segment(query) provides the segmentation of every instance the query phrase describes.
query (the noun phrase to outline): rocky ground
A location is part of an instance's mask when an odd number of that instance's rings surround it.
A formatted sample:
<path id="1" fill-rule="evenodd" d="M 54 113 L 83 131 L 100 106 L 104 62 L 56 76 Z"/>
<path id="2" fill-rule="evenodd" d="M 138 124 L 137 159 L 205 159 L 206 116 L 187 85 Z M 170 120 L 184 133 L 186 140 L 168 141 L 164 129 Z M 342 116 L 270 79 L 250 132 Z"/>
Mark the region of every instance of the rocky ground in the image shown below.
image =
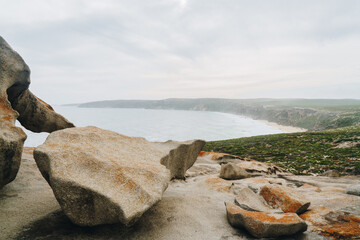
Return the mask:
<path id="1" fill-rule="evenodd" d="M 200 156 L 193 167 L 188 170 L 186 181 L 176 180 L 171 182 L 161 201 L 144 214 L 136 224 L 130 227 L 126 227 L 120 224 L 106 225 L 94 227 L 80 227 L 71 223 L 61 210 L 50 187 L 40 173 L 32 156 L 32 149 L 25 148 L 21 165 L 17 178 L 11 183 L 5 186 L 0 192 L 0 239 L 225 239 L 255 239 L 244 230 L 231 227 L 227 219 L 224 201 L 233 203 L 236 195 L 244 187 L 248 187 L 256 192 L 265 184 L 273 184 L 292 187 L 309 199 L 311 203 L 309 210 L 300 216 L 308 225 L 308 230 L 303 233 L 293 236 L 284 237 L 281 239 L 339 239 L 360 238 L 359 220 L 360 214 L 360 196 L 346 194 L 346 188 L 351 185 L 360 184 L 360 177 L 350 176 L 337 178 L 325 177 L 299 176 L 283 173 L 274 166 L 269 166 L 256 162 L 243 162 L 235 157 L 227 156 L 204 155 Z M 222 162 L 230 162 L 239 163 L 253 175 L 249 178 L 234 180 L 224 180 L 219 177 Z"/>

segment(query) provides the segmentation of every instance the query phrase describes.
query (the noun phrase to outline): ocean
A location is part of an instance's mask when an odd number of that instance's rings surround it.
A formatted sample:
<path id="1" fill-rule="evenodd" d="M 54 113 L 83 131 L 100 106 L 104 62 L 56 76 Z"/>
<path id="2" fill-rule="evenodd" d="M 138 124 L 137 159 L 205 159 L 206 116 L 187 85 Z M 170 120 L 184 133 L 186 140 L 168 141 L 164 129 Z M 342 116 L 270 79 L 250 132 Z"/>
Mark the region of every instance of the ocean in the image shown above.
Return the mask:
<path id="1" fill-rule="evenodd" d="M 92 126 L 96 126 L 105 129 L 114 131 L 128 136 L 143 137 L 150 141 L 158 141 L 175 140 L 182 141 L 192 139 L 203 139 L 208 141 L 215 140 L 220 140 L 244 137 L 269 134 L 283 133 L 284 131 L 260 121 L 254 120 L 246 117 L 230 114 L 216 112 L 196 111 L 170 110 L 134 109 L 108 108 L 80 108 L 73 106 L 54 106 L 55 111 L 61 114 L 69 120 L 73 122 L 77 127 Z M 35 133 L 25 130 L 28 137 L 24 145 L 34 147 L 42 144 L 48 135 L 47 133 Z M 17 123 L 18 127 L 21 124 Z"/>

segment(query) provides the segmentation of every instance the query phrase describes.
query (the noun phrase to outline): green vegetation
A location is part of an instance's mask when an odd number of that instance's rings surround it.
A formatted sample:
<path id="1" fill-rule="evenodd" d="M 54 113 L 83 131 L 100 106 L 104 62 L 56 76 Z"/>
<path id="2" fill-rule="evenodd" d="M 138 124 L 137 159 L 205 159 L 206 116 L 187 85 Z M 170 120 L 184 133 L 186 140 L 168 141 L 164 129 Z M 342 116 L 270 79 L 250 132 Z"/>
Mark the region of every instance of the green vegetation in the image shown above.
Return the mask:
<path id="1" fill-rule="evenodd" d="M 295 174 L 299 174 L 322 173 L 328 170 L 336 170 L 343 174 L 360 174 L 360 126 L 349 127 L 323 131 L 284 134 L 268 135 L 226 140 L 207 142 L 203 151 L 209 151 L 222 152 L 237 155 L 264 162 L 274 163 Z"/>

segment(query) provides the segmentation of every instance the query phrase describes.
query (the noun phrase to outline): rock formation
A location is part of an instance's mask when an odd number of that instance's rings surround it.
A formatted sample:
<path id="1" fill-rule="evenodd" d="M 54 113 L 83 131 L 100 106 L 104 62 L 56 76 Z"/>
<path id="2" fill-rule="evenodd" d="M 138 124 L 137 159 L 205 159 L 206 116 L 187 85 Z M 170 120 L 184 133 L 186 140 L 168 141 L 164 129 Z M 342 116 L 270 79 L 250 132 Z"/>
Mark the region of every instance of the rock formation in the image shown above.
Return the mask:
<path id="1" fill-rule="evenodd" d="M 14 51 L 2 37 L 0 37 L 0 116 L 1 120 L 0 125 L 0 188 L 14 179 L 18 171 L 20 164 L 23 145 L 27 135 L 20 128 L 14 126 L 17 118 L 23 126 L 32 131 L 39 132 L 45 131 L 50 132 L 61 129 L 75 126 L 62 116 L 54 112 L 50 106 L 33 95 L 28 89 L 30 82 L 30 69 L 18 53 Z"/>
<path id="2" fill-rule="evenodd" d="M 277 237 L 287 235 L 292 235 L 297 233 L 307 231 L 307 225 L 297 214 L 293 213 L 284 213 L 280 214 L 276 213 L 261 212 L 247 211 L 236 205 L 231 203 L 226 203 L 227 217 L 229 222 L 233 227 L 240 228 L 245 228 L 252 235 L 259 238 L 266 237 Z"/>
<path id="3" fill-rule="evenodd" d="M 86 127 L 84 128 L 71 128 L 55 132 L 49 135 L 44 144 L 36 148 L 33 155 L 42 174 L 52 188 L 55 196 L 65 213 L 71 221 L 79 225 L 88 226 L 119 222 L 130 225 L 140 218 L 143 213 L 160 200 L 172 176 L 182 177 L 184 173 L 194 162 L 204 143 L 198 140 L 183 142 L 177 142 L 153 143 L 138 137 L 129 137 L 110 131 L 104 130 L 94 127 Z M 186 159 L 193 156 L 195 159 Z M 165 163 L 166 167 L 160 163 Z"/>
<path id="4" fill-rule="evenodd" d="M 265 212 L 273 212 L 282 213 L 282 209 L 274 209 L 270 207 L 262 197 L 255 193 L 249 188 L 244 188 L 239 192 L 237 194 L 235 200 L 236 205 L 240 206 L 242 209 L 250 211 Z"/>
<path id="5" fill-rule="evenodd" d="M 224 179 L 231 180 L 241 179 L 250 177 L 250 175 L 247 171 L 240 167 L 235 164 L 231 163 L 226 163 L 228 164 L 224 164 L 221 166 L 220 177 Z"/>
<path id="6" fill-rule="evenodd" d="M 190 168 L 195 162 L 201 149 L 202 149 L 205 144 L 205 141 L 199 140 L 192 141 L 180 142 L 170 140 L 164 143 L 157 143 L 158 147 L 162 148 L 164 152 L 170 152 L 167 156 L 161 159 L 161 164 L 165 166 L 170 170 L 171 178 L 184 179 L 186 170 Z"/>
<path id="7" fill-rule="evenodd" d="M 276 184 L 270 184 L 266 185 L 261 189 L 260 194 L 267 202 L 270 205 L 275 208 L 280 208 L 286 213 L 288 212 L 300 214 L 306 211 L 310 205 L 310 201 L 306 199 L 303 195 L 292 188 L 278 185 Z"/>

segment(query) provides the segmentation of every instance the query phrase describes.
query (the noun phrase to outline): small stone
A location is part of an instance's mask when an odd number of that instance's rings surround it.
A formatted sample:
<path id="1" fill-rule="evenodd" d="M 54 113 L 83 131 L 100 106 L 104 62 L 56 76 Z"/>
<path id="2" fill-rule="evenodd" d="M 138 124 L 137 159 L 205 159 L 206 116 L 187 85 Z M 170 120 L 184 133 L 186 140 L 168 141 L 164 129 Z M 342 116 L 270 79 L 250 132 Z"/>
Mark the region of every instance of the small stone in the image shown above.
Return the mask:
<path id="1" fill-rule="evenodd" d="M 286 213 L 290 212 L 300 214 L 306 211 L 310 205 L 310 201 L 305 198 L 301 193 L 292 188 L 278 185 L 268 184 L 270 185 L 266 185 L 261 189 L 260 194 L 265 199 L 268 204 L 274 208 L 280 208 Z"/>
<path id="2" fill-rule="evenodd" d="M 243 188 L 242 190 L 238 192 L 238 194 L 235 199 L 235 203 L 239 206 L 245 210 L 251 211 L 264 212 L 281 212 L 283 211 L 279 209 L 275 209 L 271 208 L 261 196 L 253 192 L 251 189 L 247 188 Z"/>
<path id="3" fill-rule="evenodd" d="M 232 163 L 228 163 L 221 166 L 220 177 L 221 178 L 229 180 L 233 180 L 246 178 L 250 177 L 250 175 L 247 171 L 242 168 L 237 166 L 237 165 Z"/>
<path id="4" fill-rule="evenodd" d="M 360 196 L 360 184 L 356 184 L 358 185 L 354 185 L 350 186 L 346 189 L 346 193 L 352 195 Z"/>
<path id="5" fill-rule="evenodd" d="M 276 237 L 296 234 L 307 230 L 307 225 L 297 214 L 293 213 L 277 213 L 259 212 L 249 211 L 245 210 L 240 207 L 230 203 L 225 203 L 227 212 L 227 218 L 230 225 L 236 228 L 244 228 L 252 235 L 259 238 L 268 237 Z"/>

